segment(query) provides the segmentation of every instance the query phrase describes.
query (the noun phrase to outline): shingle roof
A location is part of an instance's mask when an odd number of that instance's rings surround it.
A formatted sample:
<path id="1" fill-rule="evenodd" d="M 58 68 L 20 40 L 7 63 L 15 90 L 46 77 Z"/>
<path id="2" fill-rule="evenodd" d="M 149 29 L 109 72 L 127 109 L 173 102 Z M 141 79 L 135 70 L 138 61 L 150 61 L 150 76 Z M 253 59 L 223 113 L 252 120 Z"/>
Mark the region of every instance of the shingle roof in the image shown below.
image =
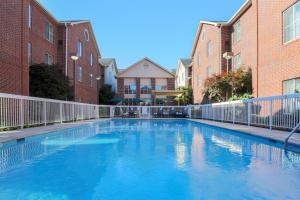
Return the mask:
<path id="1" fill-rule="evenodd" d="M 180 60 L 185 67 L 189 67 L 190 63 L 191 65 L 192 60 L 190 59 L 185 58 L 181 58 Z"/>

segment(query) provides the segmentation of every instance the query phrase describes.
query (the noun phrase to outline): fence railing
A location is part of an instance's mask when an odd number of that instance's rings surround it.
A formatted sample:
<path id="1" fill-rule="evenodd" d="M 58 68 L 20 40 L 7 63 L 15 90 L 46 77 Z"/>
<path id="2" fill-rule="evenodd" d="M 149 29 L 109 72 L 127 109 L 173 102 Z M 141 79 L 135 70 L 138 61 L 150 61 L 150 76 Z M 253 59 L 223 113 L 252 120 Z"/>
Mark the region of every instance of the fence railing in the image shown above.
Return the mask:
<path id="1" fill-rule="evenodd" d="M 237 123 L 250 125 L 267 127 L 271 129 L 276 128 L 292 129 L 299 123 L 300 117 L 300 94 L 291 94 L 293 95 L 277 96 L 262 98 L 258 98 L 241 101 L 237 101 L 220 103 L 203 105 L 197 105 L 191 107 L 191 117 L 193 118 L 213 120 L 224 122 Z"/>
<path id="2" fill-rule="evenodd" d="M 66 101 L 63 101 L 48 99 L 31 97 L 1 93 L 0 94 L 0 128 L 21 128 L 29 126 L 46 125 L 48 124 L 59 123 L 74 121 L 91 119 L 95 119 L 103 117 L 110 117 L 110 106 L 105 106 L 97 105 Z"/>
<path id="3" fill-rule="evenodd" d="M 224 122 L 245 124 L 255 126 L 261 126 L 271 128 L 279 128 L 292 129 L 300 122 L 300 94 L 295 94 L 283 96 L 277 96 L 238 101 L 201 105 L 179 106 L 108 106 L 88 104 L 75 102 L 54 100 L 16 95 L 0 93 L 0 129 L 11 128 L 21 128 L 29 126 L 44 125 L 74 121 L 102 118 L 115 118 L 119 117 L 128 118 L 188 118 L 214 120 Z"/>

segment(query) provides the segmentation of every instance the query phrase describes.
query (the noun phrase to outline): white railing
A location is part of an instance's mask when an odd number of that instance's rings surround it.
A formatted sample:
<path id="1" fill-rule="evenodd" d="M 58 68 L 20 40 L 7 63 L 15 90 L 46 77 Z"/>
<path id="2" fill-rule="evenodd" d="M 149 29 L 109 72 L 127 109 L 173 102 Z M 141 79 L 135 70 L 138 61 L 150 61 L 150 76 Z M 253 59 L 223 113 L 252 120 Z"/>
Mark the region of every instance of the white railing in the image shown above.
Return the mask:
<path id="1" fill-rule="evenodd" d="M 222 103 L 211 104 L 192 106 L 191 113 L 192 113 L 191 117 L 193 118 L 213 120 L 224 122 L 237 123 L 250 125 L 267 127 L 271 129 L 276 128 L 292 129 L 299 123 L 300 117 L 300 94 L 291 94 L 293 95 L 277 96 L 262 98 L 258 98 L 241 101 L 226 102 Z"/>
<path id="2" fill-rule="evenodd" d="M 21 128 L 31 126 L 44 125 L 56 123 L 60 123 L 74 121 L 91 119 L 95 119 L 105 117 L 110 117 L 110 106 L 105 106 L 89 104 L 75 102 L 54 100 L 50 99 L 39 98 L 24 96 L 0 93 L 0 129 L 11 128 Z"/>
<path id="3" fill-rule="evenodd" d="M 92 119 L 105 118 L 116 118 L 120 117 L 125 118 L 188 118 L 214 120 L 224 122 L 235 123 L 272 128 L 279 128 L 292 129 L 300 122 L 300 94 L 296 94 L 283 96 L 277 96 L 238 101 L 201 105 L 179 106 L 108 106 L 88 104 L 67 101 L 63 101 L 23 96 L 0 93 L 0 129 L 11 128 L 21 128 L 31 126 L 42 125 Z"/>

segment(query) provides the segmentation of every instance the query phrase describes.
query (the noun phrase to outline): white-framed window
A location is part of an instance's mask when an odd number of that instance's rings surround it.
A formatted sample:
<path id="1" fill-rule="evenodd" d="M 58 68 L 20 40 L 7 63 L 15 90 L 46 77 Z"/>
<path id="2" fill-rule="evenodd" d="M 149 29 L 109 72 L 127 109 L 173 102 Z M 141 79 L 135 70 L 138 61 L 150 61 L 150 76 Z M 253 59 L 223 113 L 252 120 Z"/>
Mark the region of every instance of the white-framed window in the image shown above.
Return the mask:
<path id="1" fill-rule="evenodd" d="M 81 57 L 82 55 L 82 46 L 83 48 L 82 43 L 80 40 L 77 42 L 77 56 Z"/>
<path id="2" fill-rule="evenodd" d="M 93 55 L 91 51 L 90 56 L 90 66 L 93 66 Z"/>
<path id="3" fill-rule="evenodd" d="M 53 56 L 51 54 L 47 53 L 46 52 L 44 59 L 44 63 L 48 65 L 52 65 L 53 63 Z"/>
<path id="4" fill-rule="evenodd" d="M 28 64 L 31 65 L 32 61 L 32 45 L 29 41 L 27 48 L 28 47 L 27 49 L 28 53 Z"/>
<path id="5" fill-rule="evenodd" d="M 199 66 L 201 63 L 201 54 L 199 53 L 197 57 L 197 65 Z"/>
<path id="6" fill-rule="evenodd" d="M 28 10 L 28 28 L 31 28 L 32 26 L 32 7 L 29 3 Z"/>
<path id="7" fill-rule="evenodd" d="M 233 38 L 234 42 L 239 42 L 241 38 L 241 24 L 239 19 L 234 25 L 234 29 Z"/>
<path id="8" fill-rule="evenodd" d="M 300 1 L 299 1 L 285 11 L 283 13 L 283 37 L 284 43 L 294 40 L 300 37 Z"/>
<path id="9" fill-rule="evenodd" d="M 206 32 L 204 28 L 201 32 L 201 40 L 204 41 L 205 39 L 205 34 Z"/>
<path id="10" fill-rule="evenodd" d="M 46 22 L 45 31 L 45 35 L 46 39 L 50 42 L 53 42 L 53 26 L 50 22 Z"/>
<path id="11" fill-rule="evenodd" d="M 207 55 L 210 56 L 212 55 L 212 44 L 211 39 L 209 42 L 208 40 L 207 47 Z"/>
<path id="12" fill-rule="evenodd" d="M 284 81 L 283 82 L 283 95 L 293 94 L 296 93 L 300 93 L 300 78 L 294 78 L 296 79 L 292 79 Z"/>
<path id="13" fill-rule="evenodd" d="M 202 82 L 201 76 L 199 75 L 197 75 L 197 86 L 200 87 Z"/>
<path id="14" fill-rule="evenodd" d="M 88 41 L 89 41 L 90 37 L 89 38 L 89 33 L 87 29 L 85 29 L 84 32 L 85 40 Z"/>
<path id="15" fill-rule="evenodd" d="M 236 70 L 240 68 L 241 66 L 241 54 L 240 53 L 236 55 L 235 55 L 233 59 L 233 64 L 234 66 L 233 65 L 234 70 Z"/>
<path id="16" fill-rule="evenodd" d="M 124 94 L 136 94 L 136 85 L 135 80 L 131 80 L 133 81 L 129 81 L 128 83 L 125 83 L 124 88 Z"/>
<path id="17" fill-rule="evenodd" d="M 209 66 L 207 68 L 207 76 L 209 79 L 212 75 L 212 68 L 213 67 Z"/>
<path id="18" fill-rule="evenodd" d="M 78 78 L 77 76 L 78 80 L 78 81 L 82 82 L 83 73 L 82 68 L 81 66 L 78 66 Z"/>
<path id="19" fill-rule="evenodd" d="M 93 74 L 90 74 L 90 87 L 93 87 Z"/>

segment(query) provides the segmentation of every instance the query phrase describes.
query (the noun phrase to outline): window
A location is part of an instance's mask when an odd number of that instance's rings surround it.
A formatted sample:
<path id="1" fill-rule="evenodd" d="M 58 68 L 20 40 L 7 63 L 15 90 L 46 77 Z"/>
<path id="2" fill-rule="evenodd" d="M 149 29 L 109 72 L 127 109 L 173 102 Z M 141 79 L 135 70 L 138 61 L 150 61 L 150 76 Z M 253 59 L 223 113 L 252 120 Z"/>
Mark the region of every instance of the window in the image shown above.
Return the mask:
<path id="1" fill-rule="evenodd" d="M 241 66 L 241 54 L 240 53 L 236 55 L 235 54 L 233 61 L 234 66 L 234 70 L 236 70 L 240 68 Z"/>
<path id="2" fill-rule="evenodd" d="M 151 86 L 151 79 L 141 79 L 141 94 L 151 94 L 152 89 Z"/>
<path id="3" fill-rule="evenodd" d="M 284 43 L 285 43 L 298 38 L 300 37 L 300 2 L 298 2 L 284 12 L 283 15 L 283 21 L 284 25 L 283 29 L 284 34 L 283 39 L 284 37 Z"/>
<path id="4" fill-rule="evenodd" d="M 44 63 L 48 65 L 52 65 L 53 63 L 53 56 L 48 53 L 45 54 Z"/>
<path id="5" fill-rule="evenodd" d="M 283 82 L 283 94 L 285 95 L 297 93 L 300 93 L 300 78 L 296 78 L 296 79 L 287 80 Z"/>
<path id="6" fill-rule="evenodd" d="M 199 66 L 201 62 L 201 57 L 200 52 L 197 57 L 197 65 Z"/>
<path id="7" fill-rule="evenodd" d="M 208 56 L 212 55 L 212 42 L 210 41 L 208 41 L 207 46 L 207 54 Z"/>
<path id="8" fill-rule="evenodd" d="M 82 43 L 83 42 L 79 41 L 77 43 L 77 56 L 81 57 L 82 55 Z"/>
<path id="9" fill-rule="evenodd" d="M 28 64 L 31 65 L 32 59 L 32 46 L 30 42 L 28 44 Z"/>
<path id="10" fill-rule="evenodd" d="M 201 33 L 201 40 L 204 41 L 205 39 L 205 29 L 203 29 Z"/>
<path id="11" fill-rule="evenodd" d="M 240 40 L 241 27 L 240 26 L 240 21 L 237 21 L 234 25 L 234 34 L 233 32 L 234 39 L 233 37 L 234 42 L 239 42 Z"/>
<path id="12" fill-rule="evenodd" d="M 126 94 L 136 94 L 136 87 L 135 83 L 130 83 L 132 84 L 126 85 L 124 87 L 125 91 L 123 92 Z"/>
<path id="13" fill-rule="evenodd" d="M 30 4 L 28 7 L 28 27 L 31 28 L 32 26 L 32 7 Z"/>
<path id="14" fill-rule="evenodd" d="M 156 91 L 167 90 L 167 86 L 163 85 L 156 85 L 155 88 Z"/>
<path id="15" fill-rule="evenodd" d="M 80 66 L 78 66 L 78 81 L 82 82 L 82 75 L 83 77 L 82 67 Z"/>
<path id="16" fill-rule="evenodd" d="M 90 66 L 93 66 L 93 55 L 94 54 L 90 53 Z"/>
<path id="17" fill-rule="evenodd" d="M 93 87 L 93 74 L 90 74 L 90 87 Z"/>
<path id="18" fill-rule="evenodd" d="M 46 39 L 50 42 L 53 42 L 53 25 L 51 23 L 47 22 L 46 25 L 45 31 L 45 35 Z"/>
<path id="19" fill-rule="evenodd" d="M 212 74 L 212 68 L 213 67 L 209 66 L 207 68 L 207 77 L 210 78 Z"/>
<path id="20" fill-rule="evenodd" d="M 197 86 L 200 87 L 201 85 L 202 80 L 200 75 L 198 75 L 197 78 Z"/>
<path id="21" fill-rule="evenodd" d="M 88 41 L 89 41 L 89 33 L 87 29 L 85 29 L 84 32 L 85 40 Z"/>

